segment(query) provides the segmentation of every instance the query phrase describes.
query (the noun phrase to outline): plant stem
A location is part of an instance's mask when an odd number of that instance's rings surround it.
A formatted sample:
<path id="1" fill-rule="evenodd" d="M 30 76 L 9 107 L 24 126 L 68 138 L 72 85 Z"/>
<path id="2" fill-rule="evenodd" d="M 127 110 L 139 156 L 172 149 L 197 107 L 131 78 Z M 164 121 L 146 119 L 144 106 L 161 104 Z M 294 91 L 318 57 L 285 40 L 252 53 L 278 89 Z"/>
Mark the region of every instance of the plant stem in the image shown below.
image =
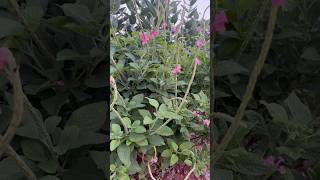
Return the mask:
<path id="1" fill-rule="evenodd" d="M 213 162 L 216 162 L 222 155 L 224 151 L 227 147 L 239 126 L 245 112 L 245 110 L 252 96 L 257 79 L 262 69 L 268 53 L 272 40 L 274 28 L 276 23 L 278 7 L 272 7 L 270 13 L 270 15 L 266 34 L 264 42 L 262 46 L 261 52 L 259 56 L 255 66 L 251 74 L 246 90 L 239 108 L 231 125 L 226 134 L 223 138 L 220 144 L 217 149 L 213 155 Z"/>
<path id="2" fill-rule="evenodd" d="M 149 174 L 152 179 L 152 180 L 156 180 L 156 179 L 153 175 L 151 171 L 150 163 L 148 161 L 148 165 L 146 166 L 148 166 L 148 170 Z"/>
<path id="3" fill-rule="evenodd" d="M 27 178 L 27 179 L 32 180 L 37 180 L 37 178 L 33 172 L 30 168 L 21 158 L 9 144 L 6 151 L 6 153 L 9 155 L 15 160 L 17 164 L 21 169 L 24 173 Z"/>
<path id="4" fill-rule="evenodd" d="M 192 173 L 193 173 L 196 167 L 196 162 L 193 167 L 189 172 L 185 178 L 184 179 L 184 180 L 188 180 L 188 179 Z"/>
<path id="5" fill-rule="evenodd" d="M 0 141 L 0 158 L 4 152 L 7 148 L 10 142 L 13 138 L 22 120 L 23 108 L 24 108 L 23 103 L 23 93 L 22 86 L 20 78 L 19 68 L 16 63 L 14 58 L 9 49 L 5 48 L 6 60 L 8 66 L 8 70 L 6 67 L 6 72 L 13 87 L 13 95 L 14 93 L 13 100 L 14 104 L 12 117 L 9 125 L 3 137 Z"/>

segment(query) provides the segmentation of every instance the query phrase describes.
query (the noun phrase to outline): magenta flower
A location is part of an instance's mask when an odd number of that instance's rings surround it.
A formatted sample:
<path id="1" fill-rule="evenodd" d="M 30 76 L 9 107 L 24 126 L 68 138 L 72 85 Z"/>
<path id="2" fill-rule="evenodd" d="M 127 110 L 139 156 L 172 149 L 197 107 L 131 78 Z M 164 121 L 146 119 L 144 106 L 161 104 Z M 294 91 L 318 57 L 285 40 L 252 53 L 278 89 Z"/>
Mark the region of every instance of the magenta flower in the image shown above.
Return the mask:
<path id="1" fill-rule="evenodd" d="M 182 71 L 182 68 L 180 64 L 177 64 L 173 70 L 171 72 L 172 75 L 175 76 L 179 73 L 183 72 Z"/>
<path id="2" fill-rule="evenodd" d="M 140 40 L 142 44 L 142 45 L 146 45 L 150 39 L 150 37 L 143 32 L 142 32 L 138 35 L 140 35 Z"/>
<path id="3" fill-rule="evenodd" d="M 174 37 L 177 33 L 177 27 L 176 26 L 172 26 L 171 29 L 172 34 Z"/>
<path id="4" fill-rule="evenodd" d="M 197 26 L 196 31 L 199 33 L 201 33 L 203 30 L 201 26 Z"/>
<path id="5" fill-rule="evenodd" d="M 274 164 L 275 159 L 274 156 L 268 156 L 263 160 L 263 164 L 268 167 L 275 167 L 275 162 Z"/>
<path id="6" fill-rule="evenodd" d="M 198 39 L 195 43 L 198 48 L 202 48 L 204 46 L 205 42 L 204 40 L 200 39 Z"/>
<path id="7" fill-rule="evenodd" d="M 167 27 L 167 23 L 163 22 L 160 26 L 161 29 L 165 29 Z"/>
<path id="8" fill-rule="evenodd" d="M 202 122 L 202 124 L 208 127 L 209 127 L 210 123 L 211 122 L 207 119 L 204 119 Z"/>
<path id="9" fill-rule="evenodd" d="M 150 33 L 150 37 L 153 38 L 157 36 L 158 35 L 158 31 L 151 31 Z"/>
<path id="10" fill-rule="evenodd" d="M 157 163 L 158 162 L 158 158 L 155 153 L 154 155 L 150 161 L 152 163 Z"/>
<path id="11" fill-rule="evenodd" d="M 226 16 L 224 11 L 218 11 L 215 16 L 213 22 L 213 32 L 224 32 L 226 28 L 225 29 L 225 24 L 229 22 L 228 21 L 227 16 Z"/>
<path id="12" fill-rule="evenodd" d="M 195 58 L 195 61 L 194 61 L 196 65 L 200 65 L 201 63 L 200 59 L 199 58 Z"/>
<path id="13" fill-rule="evenodd" d="M 192 114 L 194 117 L 199 117 L 199 112 L 197 111 L 193 111 Z"/>
<path id="14" fill-rule="evenodd" d="M 284 4 L 286 0 L 272 0 L 272 6 L 277 7 L 284 5 Z"/>
<path id="15" fill-rule="evenodd" d="M 0 70 L 4 69 L 4 66 L 6 62 L 5 55 L 5 49 L 4 48 L 0 48 Z"/>

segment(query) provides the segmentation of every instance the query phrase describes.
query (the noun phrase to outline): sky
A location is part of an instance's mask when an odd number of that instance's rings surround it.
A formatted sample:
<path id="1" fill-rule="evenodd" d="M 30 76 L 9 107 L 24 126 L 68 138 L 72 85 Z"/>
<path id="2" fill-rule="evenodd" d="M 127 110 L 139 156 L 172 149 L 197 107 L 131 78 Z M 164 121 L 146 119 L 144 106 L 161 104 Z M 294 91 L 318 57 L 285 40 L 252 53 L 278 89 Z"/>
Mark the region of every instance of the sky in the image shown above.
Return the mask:
<path id="1" fill-rule="evenodd" d="M 194 5 L 197 6 L 198 11 L 200 15 L 201 18 L 203 14 L 206 8 L 206 7 L 210 5 L 210 0 L 197 0 L 196 4 Z M 210 19 L 210 7 L 206 12 L 204 18 L 206 19 Z"/>

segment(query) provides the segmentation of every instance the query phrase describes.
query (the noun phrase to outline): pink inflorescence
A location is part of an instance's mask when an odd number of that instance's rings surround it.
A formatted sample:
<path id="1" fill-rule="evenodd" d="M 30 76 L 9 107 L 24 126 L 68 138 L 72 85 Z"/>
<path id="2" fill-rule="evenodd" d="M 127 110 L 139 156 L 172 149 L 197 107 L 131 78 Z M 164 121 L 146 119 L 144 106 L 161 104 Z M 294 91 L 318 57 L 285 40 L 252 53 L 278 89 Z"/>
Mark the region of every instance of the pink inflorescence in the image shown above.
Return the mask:
<path id="1" fill-rule="evenodd" d="M 180 64 L 177 64 L 173 70 L 171 72 L 172 75 L 175 76 L 179 73 L 183 72 L 182 71 L 182 68 Z"/>
<path id="2" fill-rule="evenodd" d="M 202 124 L 208 127 L 210 126 L 210 121 L 208 119 L 204 119 L 203 121 L 202 119 Z"/>
<path id="3" fill-rule="evenodd" d="M 143 33 L 145 32 L 140 32 L 139 35 L 140 40 L 142 45 L 146 45 L 148 42 L 150 40 L 154 38 L 158 35 L 158 31 L 156 30 L 152 30 L 149 34 Z"/>
<path id="4" fill-rule="evenodd" d="M 225 12 L 220 10 L 220 11 L 217 12 L 214 18 L 213 22 L 212 26 L 213 24 L 213 32 L 224 32 L 226 28 L 225 29 L 225 24 L 228 23 L 228 20 L 226 15 Z"/>
<path id="5" fill-rule="evenodd" d="M 270 155 L 265 158 L 264 159 L 263 164 L 268 167 L 271 168 L 275 169 L 276 170 L 281 174 L 285 174 L 286 173 L 286 169 L 284 165 L 285 160 L 281 157 L 275 158 L 275 157 Z"/>
<path id="6" fill-rule="evenodd" d="M 198 48 L 202 48 L 205 44 L 205 41 L 201 39 L 198 39 L 198 41 L 197 39 L 195 43 Z"/>
<path id="7" fill-rule="evenodd" d="M 201 63 L 200 59 L 199 58 L 195 58 L 195 61 L 194 61 L 196 65 L 200 65 Z"/>

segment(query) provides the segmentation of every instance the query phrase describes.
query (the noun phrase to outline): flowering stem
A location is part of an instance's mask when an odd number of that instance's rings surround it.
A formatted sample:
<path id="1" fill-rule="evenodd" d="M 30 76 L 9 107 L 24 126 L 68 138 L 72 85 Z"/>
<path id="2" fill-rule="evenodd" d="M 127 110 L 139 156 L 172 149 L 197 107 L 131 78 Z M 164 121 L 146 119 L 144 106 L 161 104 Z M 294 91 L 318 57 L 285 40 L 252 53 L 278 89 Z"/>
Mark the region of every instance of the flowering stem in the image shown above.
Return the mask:
<path id="1" fill-rule="evenodd" d="M 226 134 L 223 138 L 220 144 L 217 149 L 213 155 L 213 161 L 216 162 L 221 156 L 231 140 L 239 126 L 245 112 L 245 110 L 252 96 L 257 79 L 262 69 L 268 53 L 272 40 L 274 28 L 276 23 L 278 7 L 272 7 L 270 13 L 270 15 L 266 34 L 264 42 L 262 46 L 262 49 L 254 68 L 251 74 L 248 85 L 239 108 L 238 109 L 234 119 L 231 125 Z"/>
<path id="2" fill-rule="evenodd" d="M 190 80 L 186 91 L 182 101 L 176 111 L 177 112 L 179 112 L 186 101 L 186 99 L 188 95 L 191 88 L 192 82 L 193 84 L 194 78 L 196 73 L 197 65 L 198 64 L 194 63 L 194 66 L 191 79 Z"/>

